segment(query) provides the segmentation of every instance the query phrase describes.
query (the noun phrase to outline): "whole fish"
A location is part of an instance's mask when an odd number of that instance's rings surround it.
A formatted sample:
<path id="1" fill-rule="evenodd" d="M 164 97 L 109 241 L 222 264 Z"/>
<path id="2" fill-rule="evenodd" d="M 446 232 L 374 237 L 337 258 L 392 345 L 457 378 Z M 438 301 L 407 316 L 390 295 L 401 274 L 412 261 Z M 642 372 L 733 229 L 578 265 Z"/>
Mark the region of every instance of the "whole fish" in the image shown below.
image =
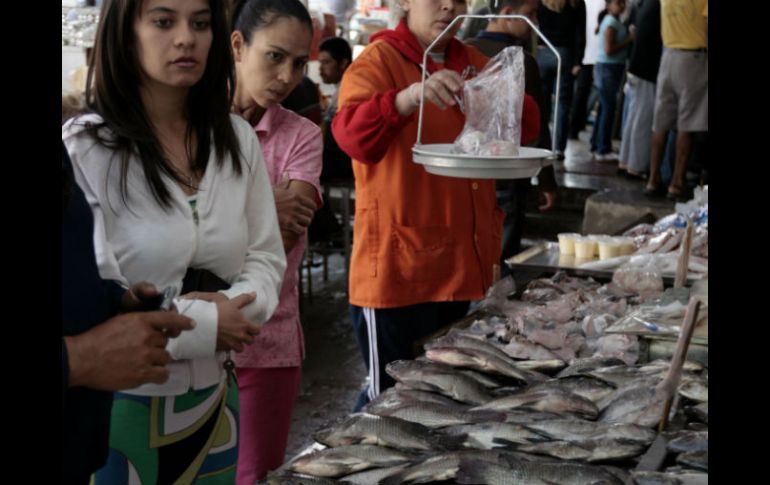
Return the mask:
<path id="1" fill-rule="evenodd" d="M 529 444 L 547 440 L 548 438 L 524 426 L 507 423 L 480 423 L 482 424 L 462 425 L 443 428 L 442 432 L 452 435 L 467 435 L 464 445 L 470 448 L 482 449 L 509 448 L 517 444 Z"/>
<path id="2" fill-rule="evenodd" d="M 410 464 L 404 464 L 396 466 L 372 469 L 348 475 L 340 479 L 338 483 L 352 485 L 369 485 L 381 483 L 384 479 L 401 471 L 410 466 Z"/>
<path id="3" fill-rule="evenodd" d="M 548 374 L 552 374 L 561 370 L 567 366 L 565 361 L 558 359 L 551 359 L 547 360 L 522 360 L 514 361 L 513 364 L 518 368 L 535 372 Z"/>
<path id="4" fill-rule="evenodd" d="M 582 375 L 576 375 L 557 379 L 554 379 L 533 385 L 528 389 L 535 390 L 533 389 L 544 390 L 558 388 L 564 389 L 590 400 L 596 403 L 613 392 L 615 388 L 611 385 L 599 379 L 593 377 Z"/>
<path id="5" fill-rule="evenodd" d="M 384 485 L 394 485 L 404 483 L 424 483 L 445 480 L 453 480 L 460 468 L 459 465 L 461 460 L 470 458 L 485 463 L 499 463 L 503 461 L 500 454 L 494 451 L 478 450 L 465 450 L 441 454 L 429 458 L 404 470 L 386 478 L 380 482 Z"/>
<path id="6" fill-rule="evenodd" d="M 574 359 L 569 362 L 569 366 L 558 373 L 555 377 L 564 377 L 581 374 L 593 371 L 593 370 L 612 366 L 625 365 L 624 361 L 620 359 L 611 357 L 589 357 L 587 358 Z"/>
<path id="7" fill-rule="evenodd" d="M 494 422 L 500 423 L 505 421 L 506 413 L 494 411 L 471 411 L 451 406 L 446 406 L 416 401 L 418 402 L 409 402 L 386 409 L 379 410 L 372 413 L 382 416 L 390 416 L 417 423 L 433 428 L 471 423 Z"/>
<path id="8" fill-rule="evenodd" d="M 689 415 L 702 422 L 708 424 L 708 402 L 704 402 L 695 406 L 691 406 L 685 407 L 685 412 Z"/>
<path id="9" fill-rule="evenodd" d="M 389 409 L 408 403 L 420 402 L 452 407 L 458 409 L 470 409 L 469 405 L 460 403 L 442 395 L 430 392 L 414 390 L 406 388 L 400 388 L 398 383 L 396 387 L 392 387 L 383 392 L 364 406 L 363 411 L 372 414 L 379 414 L 378 411 Z"/>
<path id="10" fill-rule="evenodd" d="M 501 359 L 507 359 L 510 357 L 495 345 L 489 341 L 467 336 L 458 332 L 454 332 L 433 340 L 425 345 L 426 350 L 434 348 L 463 348 L 477 350 L 491 354 Z"/>
<path id="11" fill-rule="evenodd" d="M 506 411 L 520 408 L 559 414 L 569 413 L 595 420 L 599 412 L 595 404 L 588 399 L 563 389 L 555 388 L 546 390 L 525 391 L 521 393 L 493 400 L 483 405 L 471 409 L 473 410 L 488 409 L 502 411 Z"/>
<path id="12" fill-rule="evenodd" d="M 705 379 L 684 378 L 678 389 L 680 395 L 688 399 L 701 403 L 708 402 L 708 385 Z"/>
<path id="13" fill-rule="evenodd" d="M 708 450 L 704 451 L 696 451 L 679 454 L 676 459 L 677 463 L 688 467 L 708 472 Z"/>
<path id="14" fill-rule="evenodd" d="M 453 366 L 470 368 L 484 372 L 510 377 L 528 384 L 545 381 L 548 377 L 542 374 L 517 367 L 509 357 L 500 358 L 499 356 L 477 349 L 457 347 L 435 347 L 426 351 L 426 357 L 432 361 L 447 364 Z"/>
<path id="15" fill-rule="evenodd" d="M 401 360 L 392 362 L 386 365 L 386 372 L 396 380 L 414 389 L 437 392 L 458 401 L 473 404 L 482 404 L 492 399 L 484 387 L 475 380 L 454 371 L 453 367 L 426 362 Z"/>
<path id="16" fill-rule="evenodd" d="M 593 438 L 587 440 L 574 442 L 560 441 L 552 441 L 520 446 L 518 450 L 524 452 L 552 456 L 560 459 L 593 462 L 624 459 L 642 455 L 648 446 L 638 442 L 621 439 L 603 438 Z"/>
<path id="17" fill-rule="evenodd" d="M 291 463 L 290 469 L 295 472 L 321 477 L 338 477 L 375 467 L 387 467 L 410 462 L 416 458 L 414 456 L 394 449 L 379 446 L 367 445 L 354 445 L 320 450 L 298 458 Z"/>
<path id="18" fill-rule="evenodd" d="M 708 431 L 703 432 L 681 432 L 678 436 L 667 443 L 667 449 L 673 453 L 683 453 L 697 451 L 708 451 Z"/>
<path id="19" fill-rule="evenodd" d="M 459 448 L 464 440 L 435 433 L 430 428 L 414 423 L 391 417 L 357 413 L 348 416 L 339 423 L 318 431 L 314 435 L 315 441 L 331 447 L 338 447 L 356 444 L 369 444 L 392 447 L 403 450 L 421 450 L 426 451 Z"/>
<path id="20" fill-rule="evenodd" d="M 562 485 L 584 485 L 589 484 L 622 485 L 622 481 L 607 471 L 599 467 L 572 463 L 513 462 L 506 465 L 502 465 L 467 458 L 460 461 L 458 471 L 456 475 L 456 482 L 463 484 L 518 485 L 522 484 L 533 485 L 557 484 Z"/>
<path id="21" fill-rule="evenodd" d="M 657 397 L 656 388 L 651 386 L 629 387 L 614 398 L 601 413 L 599 421 L 606 423 L 629 423 L 647 427 L 653 427 L 660 421 L 664 410 L 665 400 Z"/>
<path id="22" fill-rule="evenodd" d="M 585 441 L 594 438 L 605 438 L 637 442 L 641 444 L 649 444 L 656 438 L 656 433 L 648 428 L 630 424 L 621 424 L 609 425 L 592 421 L 573 419 L 558 419 L 556 420 L 535 422 L 525 425 L 530 429 L 546 436 L 553 440 L 575 442 Z"/>

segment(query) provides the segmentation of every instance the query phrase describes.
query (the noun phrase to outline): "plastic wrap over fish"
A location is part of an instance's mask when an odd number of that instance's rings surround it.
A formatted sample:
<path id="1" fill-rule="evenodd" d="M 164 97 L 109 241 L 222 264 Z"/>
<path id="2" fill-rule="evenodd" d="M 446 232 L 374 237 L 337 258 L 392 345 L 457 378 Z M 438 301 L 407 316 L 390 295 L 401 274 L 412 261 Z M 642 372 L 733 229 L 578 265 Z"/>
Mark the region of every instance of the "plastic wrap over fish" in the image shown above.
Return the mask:
<path id="1" fill-rule="evenodd" d="M 483 156 L 517 156 L 521 142 L 521 123 L 524 94 L 524 64 L 522 47 L 512 46 L 506 48 L 491 59 L 477 77 L 465 82 L 463 95 L 466 120 L 463 130 L 454 143 L 454 152 Z"/>

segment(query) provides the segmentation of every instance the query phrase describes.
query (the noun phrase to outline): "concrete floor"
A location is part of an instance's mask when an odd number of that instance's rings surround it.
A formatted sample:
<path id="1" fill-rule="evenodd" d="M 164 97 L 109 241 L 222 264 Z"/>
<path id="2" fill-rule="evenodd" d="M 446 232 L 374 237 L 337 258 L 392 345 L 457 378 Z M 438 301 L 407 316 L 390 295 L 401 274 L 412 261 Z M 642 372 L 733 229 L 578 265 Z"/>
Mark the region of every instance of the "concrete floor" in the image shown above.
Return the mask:
<path id="1" fill-rule="evenodd" d="M 329 260 L 329 280 L 324 283 L 321 265 L 312 269 L 312 300 L 307 291 L 307 272 L 302 273 L 304 289 L 302 298 L 301 321 L 305 335 L 306 357 L 303 366 L 300 392 L 293 415 L 286 453 L 287 460 L 293 457 L 313 443 L 312 432 L 351 412 L 366 376 L 366 370 L 354 336 L 348 313 L 348 306 L 345 288 L 344 259 L 339 255 L 330 255 Z M 316 261 L 320 261 L 320 257 L 316 256 Z"/>

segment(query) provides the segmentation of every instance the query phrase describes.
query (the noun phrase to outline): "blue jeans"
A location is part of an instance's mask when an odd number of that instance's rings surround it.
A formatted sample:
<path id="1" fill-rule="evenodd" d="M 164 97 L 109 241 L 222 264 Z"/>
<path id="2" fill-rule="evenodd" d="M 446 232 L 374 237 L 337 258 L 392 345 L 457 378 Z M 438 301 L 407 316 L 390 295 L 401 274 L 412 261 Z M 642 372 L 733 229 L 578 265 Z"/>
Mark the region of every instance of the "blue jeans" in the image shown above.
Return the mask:
<path id="1" fill-rule="evenodd" d="M 554 137 L 557 142 L 557 149 L 563 152 L 566 146 L 568 136 L 569 114 L 573 96 L 574 76 L 570 73 L 573 66 L 573 52 L 568 48 L 556 47 L 562 61 L 561 66 L 560 89 L 558 103 L 558 120 L 551 120 L 554 124 Z M 553 52 L 547 47 L 539 47 L 536 58 L 538 64 L 542 83 L 545 102 L 540 116 L 551 118 L 553 112 L 551 97 L 555 94 L 557 71 L 557 59 Z"/>
<path id="2" fill-rule="evenodd" d="M 618 94 L 625 66 L 620 64 L 595 63 L 594 82 L 599 92 L 599 101 L 600 107 L 597 120 L 591 139 L 591 146 L 593 151 L 599 154 L 606 154 L 612 152 L 612 131 Z"/>

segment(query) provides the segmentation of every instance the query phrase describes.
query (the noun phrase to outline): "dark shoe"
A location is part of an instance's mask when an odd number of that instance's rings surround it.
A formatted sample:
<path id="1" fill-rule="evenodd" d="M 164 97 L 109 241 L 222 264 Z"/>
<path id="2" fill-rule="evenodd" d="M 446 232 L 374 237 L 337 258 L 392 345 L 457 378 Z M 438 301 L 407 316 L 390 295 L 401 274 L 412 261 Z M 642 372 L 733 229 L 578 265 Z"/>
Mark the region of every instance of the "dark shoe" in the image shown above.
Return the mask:
<path id="1" fill-rule="evenodd" d="M 650 197 L 661 197 L 665 195 L 665 191 L 666 189 L 662 186 L 657 186 L 653 188 L 648 187 L 650 186 L 645 186 L 644 190 L 643 191 L 644 195 Z"/>
<path id="2" fill-rule="evenodd" d="M 680 192 L 672 191 L 669 189 L 666 195 L 667 199 L 678 202 L 686 202 L 692 198 L 686 191 Z"/>

